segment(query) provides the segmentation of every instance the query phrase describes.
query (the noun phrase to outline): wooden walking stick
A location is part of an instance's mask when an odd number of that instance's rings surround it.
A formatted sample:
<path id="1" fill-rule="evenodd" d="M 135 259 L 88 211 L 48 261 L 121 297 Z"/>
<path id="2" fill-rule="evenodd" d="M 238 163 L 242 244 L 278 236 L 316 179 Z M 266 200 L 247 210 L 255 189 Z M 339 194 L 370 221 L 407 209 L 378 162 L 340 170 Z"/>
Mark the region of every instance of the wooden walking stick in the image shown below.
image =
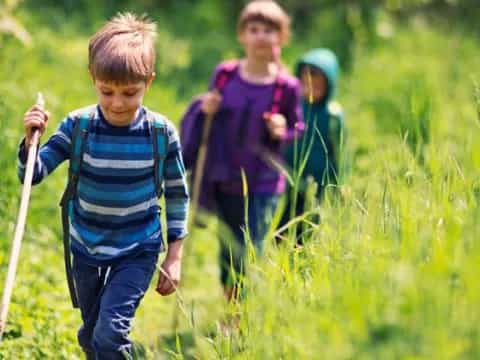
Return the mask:
<path id="1" fill-rule="evenodd" d="M 205 117 L 205 120 L 203 126 L 201 138 L 194 173 L 194 180 L 192 190 L 192 196 L 188 229 L 192 228 L 195 222 L 195 218 L 199 207 L 200 192 L 203 176 L 208 149 L 208 142 L 215 114 L 210 114 Z M 179 318 L 178 308 L 183 306 L 177 292 L 177 302 L 179 306 L 175 305 L 173 313 L 172 326 L 171 326 L 173 333 L 177 330 Z M 190 252 L 189 249 L 185 249 L 183 262 L 185 262 L 187 256 Z"/>
<path id="2" fill-rule="evenodd" d="M 29 148 L 26 168 L 19 212 L 18 214 L 13 243 L 10 258 L 7 276 L 2 299 L 0 315 L 0 341 L 1 341 L 6 325 L 8 310 L 13 288 L 18 260 L 20 252 L 21 243 L 24 231 L 26 218 L 32 183 L 33 173 L 35 162 L 37 155 L 37 150 L 40 134 L 39 130 L 34 130 L 31 142 Z M 37 105 L 43 108 L 44 106 L 44 100 L 42 94 L 38 92 L 37 99 Z"/>
<path id="3" fill-rule="evenodd" d="M 214 117 L 214 114 L 210 114 L 205 117 L 205 121 L 203 127 L 201 140 L 198 152 L 197 159 L 194 172 L 194 181 L 192 189 L 192 201 L 191 214 L 192 212 L 191 222 L 193 225 L 194 218 L 197 214 L 199 204 L 200 192 L 208 149 L 208 142 Z"/>
<path id="4" fill-rule="evenodd" d="M 202 131 L 197 157 L 194 169 L 194 174 L 190 212 L 188 224 L 189 229 L 193 228 L 199 207 L 201 186 L 204 175 L 205 167 L 208 151 L 208 144 L 212 126 L 216 114 L 209 114 L 205 116 Z M 237 67 L 236 62 L 230 62 L 217 76 L 213 90 L 220 93 L 231 75 L 232 71 Z M 178 326 L 178 311 L 179 307 L 175 305 L 172 322 L 172 331 L 175 332 Z M 187 258 L 190 253 L 189 244 L 191 242 L 187 242 L 184 250 L 183 263 L 187 264 Z M 180 305 L 181 300 L 177 295 L 177 301 Z M 182 269 L 185 273 L 185 264 Z"/>

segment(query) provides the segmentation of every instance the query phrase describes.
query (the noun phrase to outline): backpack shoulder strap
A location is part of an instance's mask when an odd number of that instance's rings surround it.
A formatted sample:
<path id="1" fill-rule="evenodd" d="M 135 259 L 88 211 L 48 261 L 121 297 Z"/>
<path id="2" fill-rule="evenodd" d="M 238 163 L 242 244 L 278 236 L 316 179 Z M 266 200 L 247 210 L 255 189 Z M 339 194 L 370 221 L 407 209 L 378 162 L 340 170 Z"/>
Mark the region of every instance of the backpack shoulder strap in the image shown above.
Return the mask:
<path id="1" fill-rule="evenodd" d="M 222 91 L 225 86 L 231 78 L 233 74 L 238 67 L 239 65 L 239 61 L 235 59 L 233 60 L 229 60 L 224 62 L 219 65 L 218 66 L 218 71 L 215 79 L 215 83 L 214 86 L 217 90 Z"/>
<path id="2" fill-rule="evenodd" d="M 150 127 L 150 131 L 152 139 L 154 163 L 154 173 L 155 187 L 157 195 L 160 198 L 162 194 L 162 189 L 164 166 L 165 159 L 167 155 L 168 149 L 167 119 L 163 115 L 147 110 L 147 119 Z"/>
<path id="3" fill-rule="evenodd" d="M 95 111 L 74 114 L 74 123 L 72 132 L 70 162 L 68 173 L 68 180 L 67 187 L 62 198 L 61 203 L 62 206 L 74 197 L 76 193 L 76 189 L 82 161 L 85 144 L 88 133 L 89 124 L 95 115 Z"/>
<path id="4" fill-rule="evenodd" d="M 88 134 L 88 129 L 90 122 L 94 115 L 93 113 L 89 114 L 87 113 L 81 115 L 76 119 L 72 135 L 72 145 L 69 172 L 71 176 L 78 178 L 79 171 L 83 156 L 85 141 Z"/>
<path id="5" fill-rule="evenodd" d="M 280 113 L 281 108 L 281 104 L 284 98 L 284 94 L 286 85 L 288 80 L 284 77 L 286 76 L 280 72 L 277 77 L 275 81 L 273 95 L 272 103 L 270 112 L 273 114 Z"/>
<path id="6" fill-rule="evenodd" d="M 65 190 L 60 203 L 62 216 L 63 238 L 64 250 L 64 259 L 68 286 L 72 303 L 74 308 L 78 308 L 78 298 L 75 285 L 72 274 L 72 270 L 70 250 L 70 220 L 73 210 L 73 200 L 76 194 L 79 174 L 84 151 L 84 147 L 88 133 L 89 124 L 95 115 L 95 110 L 88 112 L 71 114 L 74 119 L 74 124 L 72 133 L 70 163 L 67 186 Z"/>

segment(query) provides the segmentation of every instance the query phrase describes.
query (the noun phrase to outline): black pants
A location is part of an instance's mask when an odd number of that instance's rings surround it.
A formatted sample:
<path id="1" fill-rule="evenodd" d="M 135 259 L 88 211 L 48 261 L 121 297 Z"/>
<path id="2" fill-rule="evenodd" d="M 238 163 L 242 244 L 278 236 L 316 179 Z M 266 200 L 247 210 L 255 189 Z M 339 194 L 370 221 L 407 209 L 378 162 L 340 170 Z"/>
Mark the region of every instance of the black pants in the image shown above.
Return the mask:
<path id="1" fill-rule="evenodd" d="M 217 191 L 216 196 L 218 216 L 223 224 L 219 229 L 220 247 L 220 279 L 223 285 L 234 285 L 235 281 L 234 278 L 244 273 L 244 262 L 246 254 L 245 232 L 246 228 L 245 209 L 245 203 L 242 195 L 230 194 Z M 264 238 L 267 233 L 277 205 L 278 199 L 278 194 L 250 194 L 248 198 L 248 229 L 252 243 L 257 254 L 260 255 L 263 251 Z"/>
<path id="2" fill-rule="evenodd" d="M 280 227 L 285 225 L 295 217 L 303 215 L 306 210 L 306 196 L 305 192 L 301 192 L 299 191 L 296 195 L 296 202 L 295 209 L 292 214 L 293 200 L 291 194 L 291 189 L 289 189 L 286 195 L 286 199 L 287 199 L 285 208 L 283 212 L 282 218 L 280 223 Z M 309 225 L 302 223 L 297 223 L 296 228 L 296 237 L 295 241 L 296 245 L 303 245 L 308 236 Z M 320 216 L 316 214 L 308 217 L 307 219 L 311 222 L 316 224 L 320 223 Z M 287 229 L 284 233 L 288 233 Z"/>

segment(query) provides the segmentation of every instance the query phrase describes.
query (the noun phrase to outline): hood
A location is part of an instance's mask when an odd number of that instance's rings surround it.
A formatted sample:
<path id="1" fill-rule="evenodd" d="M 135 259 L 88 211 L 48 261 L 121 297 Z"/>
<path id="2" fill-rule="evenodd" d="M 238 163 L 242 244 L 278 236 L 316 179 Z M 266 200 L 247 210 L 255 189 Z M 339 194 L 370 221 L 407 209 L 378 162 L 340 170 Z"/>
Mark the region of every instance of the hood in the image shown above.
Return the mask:
<path id="1" fill-rule="evenodd" d="M 327 101 L 332 98 L 335 94 L 339 72 L 340 71 L 336 55 L 330 50 L 325 48 L 324 48 L 320 48 L 316 49 L 313 49 L 309 51 L 301 57 L 296 66 L 296 76 L 299 77 L 301 68 L 306 65 L 311 66 L 323 72 L 328 80 L 328 92 L 325 99 Z"/>

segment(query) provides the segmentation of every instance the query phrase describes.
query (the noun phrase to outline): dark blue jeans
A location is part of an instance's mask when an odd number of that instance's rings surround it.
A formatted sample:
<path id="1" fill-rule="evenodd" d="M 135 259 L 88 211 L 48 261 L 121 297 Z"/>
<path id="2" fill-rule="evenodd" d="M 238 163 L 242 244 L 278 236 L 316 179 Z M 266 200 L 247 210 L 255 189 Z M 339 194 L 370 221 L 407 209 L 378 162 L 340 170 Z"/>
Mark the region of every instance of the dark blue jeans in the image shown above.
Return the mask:
<path id="1" fill-rule="evenodd" d="M 137 256 L 123 259 L 111 267 L 99 267 L 90 265 L 74 259 L 73 264 L 73 274 L 77 290 L 83 324 L 78 333 L 78 341 L 89 360 L 106 360 L 127 359 L 131 354 L 132 344 L 128 337 L 132 320 L 136 310 L 148 287 L 154 272 L 159 254 L 143 252 Z"/>
<path id="2" fill-rule="evenodd" d="M 245 216 L 245 204 L 243 196 L 234 194 L 229 194 L 221 192 L 216 192 L 216 198 L 218 215 L 223 224 L 219 227 L 220 249 L 220 279 L 223 285 L 231 286 L 238 282 L 234 280 L 240 275 L 244 274 L 244 262 L 246 254 L 245 229 L 246 229 Z M 263 250 L 264 238 L 268 230 L 278 202 L 278 194 L 250 194 L 248 200 L 248 227 L 252 243 L 258 255 L 262 254 Z"/>

